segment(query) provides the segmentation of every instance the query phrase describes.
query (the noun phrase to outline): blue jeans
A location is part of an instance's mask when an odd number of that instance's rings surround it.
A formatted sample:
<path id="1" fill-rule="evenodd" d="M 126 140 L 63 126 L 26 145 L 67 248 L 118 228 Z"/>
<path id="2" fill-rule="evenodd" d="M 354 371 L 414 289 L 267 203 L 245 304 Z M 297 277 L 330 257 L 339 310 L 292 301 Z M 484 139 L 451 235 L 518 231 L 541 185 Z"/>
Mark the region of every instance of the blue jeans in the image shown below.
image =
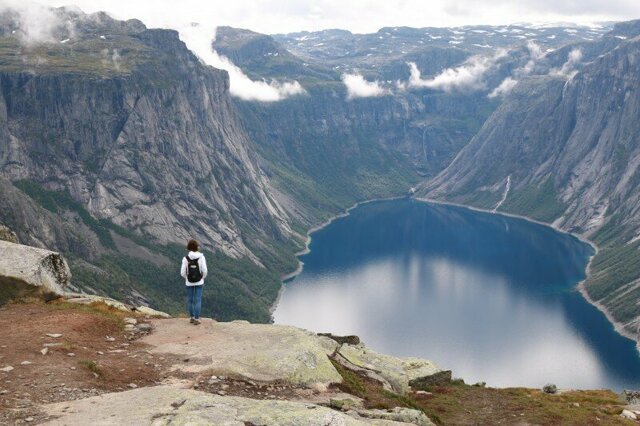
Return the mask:
<path id="1" fill-rule="evenodd" d="M 194 286 L 187 286 L 187 310 L 191 318 L 199 319 L 201 312 L 202 297 L 203 291 L 203 285 L 198 285 Z"/>

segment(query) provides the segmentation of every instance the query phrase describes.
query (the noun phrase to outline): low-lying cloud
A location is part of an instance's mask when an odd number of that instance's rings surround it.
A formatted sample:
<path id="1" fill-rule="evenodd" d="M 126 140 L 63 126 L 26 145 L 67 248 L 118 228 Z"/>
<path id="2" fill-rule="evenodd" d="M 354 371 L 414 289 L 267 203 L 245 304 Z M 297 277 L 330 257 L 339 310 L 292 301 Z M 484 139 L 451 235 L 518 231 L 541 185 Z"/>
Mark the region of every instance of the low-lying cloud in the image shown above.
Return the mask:
<path id="1" fill-rule="evenodd" d="M 58 30 L 72 24 L 64 22 L 56 13 L 54 9 L 29 1 L 7 0 L 3 0 L 0 5 L 0 13 L 5 13 L 13 18 L 15 27 L 14 35 L 24 44 L 28 46 L 41 43 L 48 43 L 56 41 L 53 34 Z"/>
<path id="2" fill-rule="evenodd" d="M 550 72 L 553 75 L 566 77 L 570 79 L 578 72 L 575 68 L 577 64 L 581 62 L 583 56 L 582 49 L 577 48 L 570 51 L 565 62 L 560 69 L 554 69 Z"/>
<path id="3" fill-rule="evenodd" d="M 517 85 L 518 80 L 533 73 L 538 63 L 545 55 L 545 53 L 540 46 L 533 41 L 529 40 L 527 43 L 528 59 L 524 66 L 514 69 L 512 76 L 507 77 L 487 95 L 490 98 L 502 97 L 508 94 Z"/>
<path id="4" fill-rule="evenodd" d="M 492 56 L 473 56 L 460 66 L 446 69 L 439 74 L 429 79 L 423 79 L 420 71 L 415 63 L 409 61 L 410 73 L 410 77 L 408 83 L 408 87 L 429 88 L 449 92 L 455 90 L 481 90 L 486 87 L 486 83 L 484 79 L 486 73 L 498 60 L 506 55 L 506 50 L 499 50 Z"/>
<path id="5" fill-rule="evenodd" d="M 186 44 L 188 48 L 207 64 L 220 69 L 226 70 L 229 74 L 231 95 L 247 101 L 274 102 L 282 100 L 289 97 L 306 93 L 303 87 L 296 81 L 287 82 L 269 81 L 253 81 L 237 66 L 224 56 L 218 54 L 212 47 L 212 43 L 215 38 L 215 28 L 209 28 L 196 24 L 191 24 L 178 30 L 182 41 Z"/>
<path id="6" fill-rule="evenodd" d="M 382 87 L 378 79 L 372 82 L 368 81 L 360 74 L 352 74 L 344 73 L 341 78 L 347 89 L 347 99 L 351 100 L 356 98 L 375 97 L 387 95 L 391 94 L 391 91 Z"/>
<path id="7" fill-rule="evenodd" d="M 511 77 L 506 77 L 501 83 L 501 84 L 491 91 L 488 95 L 489 98 L 501 97 L 508 93 L 517 85 L 518 81 Z"/>
<path id="8" fill-rule="evenodd" d="M 528 62 L 523 67 L 516 69 L 515 74 L 519 76 L 529 75 L 534 71 L 536 64 L 540 59 L 544 57 L 545 53 L 542 51 L 541 47 L 531 40 L 527 42 L 527 47 L 529 54 L 529 58 Z"/>

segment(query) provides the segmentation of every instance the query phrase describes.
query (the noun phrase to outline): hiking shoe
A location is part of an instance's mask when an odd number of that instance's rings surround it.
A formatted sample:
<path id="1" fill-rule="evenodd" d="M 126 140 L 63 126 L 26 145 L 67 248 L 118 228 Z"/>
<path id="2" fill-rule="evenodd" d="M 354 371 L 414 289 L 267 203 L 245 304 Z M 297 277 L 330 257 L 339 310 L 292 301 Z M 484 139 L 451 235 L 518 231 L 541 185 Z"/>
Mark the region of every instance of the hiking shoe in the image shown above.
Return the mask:
<path id="1" fill-rule="evenodd" d="M 194 319 L 193 322 L 194 325 L 199 325 L 201 323 L 200 319 Z"/>
<path id="2" fill-rule="evenodd" d="M 190 319 L 190 323 L 192 323 L 192 325 L 195 321 L 195 320 L 192 316 Z"/>

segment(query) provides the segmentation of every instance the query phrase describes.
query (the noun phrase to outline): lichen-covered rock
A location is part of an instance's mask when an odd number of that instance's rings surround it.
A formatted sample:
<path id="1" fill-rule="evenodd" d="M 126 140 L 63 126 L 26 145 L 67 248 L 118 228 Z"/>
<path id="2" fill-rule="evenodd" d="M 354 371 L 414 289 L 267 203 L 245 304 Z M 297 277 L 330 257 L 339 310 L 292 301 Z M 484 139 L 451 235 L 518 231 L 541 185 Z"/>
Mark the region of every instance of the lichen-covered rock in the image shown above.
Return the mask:
<path id="1" fill-rule="evenodd" d="M 341 399 L 335 398 L 331 398 L 329 402 L 330 407 L 335 409 L 345 411 L 349 411 L 357 405 L 359 405 L 358 401 L 350 398 Z"/>
<path id="2" fill-rule="evenodd" d="M 433 375 L 442 371 L 437 365 L 430 361 L 419 358 L 400 358 L 378 353 L 363 345 L 348 345 L 346 344 L 341 346 L 338 353 L 348 361 L 358 367 L 374 371 L 388 382 L 394 391 L 402 393 L 407 393 L 410 389 L 409 382 L 416 379 Z"/>
<path id="3" fill-rule="evenodd" d="M 2 224 L 0 224 L 0 241 L 5 241 L 18 244 L 19 242 L 17 235 L 10 229 L 6 226 Z"/>
<path id="4" fill-rule="evenodd" d="M 71 274 L 67 263 L 60 254 L 46 250 L 0 240 L 0 303 L 10 300 L 28 296 L 38 296 L 49 300 L 63 295 L 64 291 L 70 280 Z"/>
<path id="5" fill-rule="evenodd" d="M 270 400 L 259 400 L 240 397 L 214 395 L 199 391 L 180 389 L 169 385 L 136 389 L 119 393 L 112 393 L 90 398 L 47 405 L 40 407 L 47 415 L 55 418 L 45 423 L 49 425 L 84 426 L 90 418 L 104 426 L 137 425 L 260 425 L 321 426 L 396 425 L 407 424 L 383 419 L 369 419 L 361 418 L 313 404 L 297 402 Z"/>
<path id="6" fill-rule="evenodd" d="M 152 317 L 168 318 L 172 317 L 170 315 L 164 312 L 153 309 L 147 306 L 140 306 L 134 309 L 136 311 L 144 315 Z"/>
<path id="7" fill-rule="evenodd" d="M 169 353 L 189 358 L 189 362 L 177 364 L 174 368 L 191 372 L 208 372 L 212 374 L 245 378 L 257 381 L 281 381 L 295 385 L 311 386 L 316 383 L 329 384 L 342 382 L 341 377 L 328 358 L 337 349 L 337 343 L 332 340 L 295 327 L 265 324 L 253 324 L 237 321 L 226 323 L 220 323 L 204 318 L 202 324 L 195 328 L 185 319 L 164 319 L 152 321 L 154 332 L 140 340 L 152 346 L 152 351 L 156 353 Z"/>
<path id="8" fill-rule="evenodd" d="M 102 296 L 80 293 L 64 293 L 65 300 L 70 303 L 74 303 L 88 305 L 95 303 L 101 303 L 116 309 L 123 311 L 132 311 L 129 307 L 123 303 L 111 298 Z"/>
<path id="9" fill-rule="evenodd" d="M 127 312 L 136 312 L 150 317 L 163 318 L 170 318 L 171 316 L 164 312 L 145 306 L 130 306 L 111 298 L 103 296 L 80 293 L 74 293 L 68 292 L 64 294 L 64 296 L 67 302 L 88 305 L 95 303 L 101 303 L 116 309 Z"/>
<path id="10" fill-rule="evenodd" d="M 356 410 L 359 416 L 371 419 L 379 419 L 411 424 L 419 426 L 433 426 L 434 424 L 424 413 L 419 410 L 401 407 L 396 407 L 390 410 L 370 409 L 368 410 L 364 409 Z"/>

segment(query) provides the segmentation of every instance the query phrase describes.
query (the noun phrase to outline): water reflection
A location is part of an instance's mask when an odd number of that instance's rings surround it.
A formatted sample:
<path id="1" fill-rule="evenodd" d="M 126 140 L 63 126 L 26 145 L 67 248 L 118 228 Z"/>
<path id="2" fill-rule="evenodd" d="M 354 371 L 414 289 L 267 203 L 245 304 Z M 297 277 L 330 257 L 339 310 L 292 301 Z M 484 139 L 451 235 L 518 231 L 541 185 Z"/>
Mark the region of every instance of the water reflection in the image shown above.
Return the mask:
<path id="1" fill-rule="evenodd" d="M 615 389 L 637 387 L 640 382 L 640 360 L 632 342 L 617 335 L 601 313 L 584 301 L 572 288 L 582 277 L 591 248 L 574 238 L 526 221 L 475 212 L 455 207 L 431 205 L 410 200 L 370 203 L 354 210 L 351 215 L 314 234 L 310 253 L 302 258 L 305 263 L 303 273 L 287 285 L 274 316 L 276 323 L 291 324 L 318 331 L 360 335 L 369 346 L 381 351 L 403 356 L 414 355 L 433 359 L 468 381 L 484 381 L 495 386 L 540 386 L 549 381 L 565 387 L 591 388 L 610 387 Z"/>

